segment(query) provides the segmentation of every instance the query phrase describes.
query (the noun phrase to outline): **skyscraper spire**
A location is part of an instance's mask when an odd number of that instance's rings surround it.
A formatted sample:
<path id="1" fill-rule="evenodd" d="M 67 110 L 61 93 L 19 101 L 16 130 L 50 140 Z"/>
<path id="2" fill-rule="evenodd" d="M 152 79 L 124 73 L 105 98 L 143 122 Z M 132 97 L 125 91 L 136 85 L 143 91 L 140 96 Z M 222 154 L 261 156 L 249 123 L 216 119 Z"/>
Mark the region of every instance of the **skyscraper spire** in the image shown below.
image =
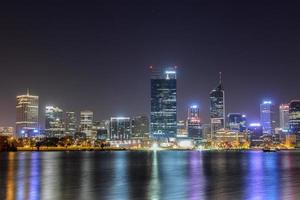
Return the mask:
<path id="1" fill-rule="evenodd" d="M 221 86 L 222 82 L 222 72 L 219 72 L 219 83 Z"/>
<path id="2" fill-rule="evenodd" d="M 29 96 L 29 88 L 27 88 L 27 96 Z"/>

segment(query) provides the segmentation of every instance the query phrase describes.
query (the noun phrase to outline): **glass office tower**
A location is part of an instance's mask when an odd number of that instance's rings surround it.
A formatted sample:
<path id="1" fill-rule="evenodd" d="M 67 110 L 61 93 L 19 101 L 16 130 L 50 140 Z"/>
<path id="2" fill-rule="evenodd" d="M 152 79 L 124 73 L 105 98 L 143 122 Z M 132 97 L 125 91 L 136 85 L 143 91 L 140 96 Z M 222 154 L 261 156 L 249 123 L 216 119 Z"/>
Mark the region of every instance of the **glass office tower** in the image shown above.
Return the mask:
<path id="1" fill-rule="evenodd" d="M 210 109 L 211 129 L 211 133 L 213 134 L 218 130 L 224 128 L 225 128 L 225 92 L 223 86 L 221 76 L 221 72 L 218 86 L 213 90 L 211 91 L 209 95 L 210 103 Z"/>
<path id="2" fill-rule="evenodd" d="M 273 134 L 275 133 L 275 129 L 276 123 L 275 119 L 274 104 L 270 101 L 263 101 L 263 102 L 260 106 L 260 114 L 261 124 L 263 129 L 263 133 L 266 134 Z"/>
<path id="3" fill-rule="evenodd" d="M 37 96 L 30 95 L 28 89 L 27 94 L 18 96 L 16 98 L 16 135 L 19 137 L 29 137 L 34 135 L 38 133 L 39 125 L 38 121 L 39 105 L 39 97 Z"/>
<path id="4" fill-rule="evenodd" d="M 188 112 L 187 126 L 188 130 L 188 137 L 194 139 L 203 139 L 202 134 L 201 125 L 200 114 L 200 110 L 198 106 L 197 105 L 193 105 L 189 107 Z"/>
<path id="5" fill-rule="evenodd" d="M 299 147 L 300 147 L 300 100 L 292 100 L 289 105 L 289 132 L 296 135 L 296 146 Z"/>
<path id="6" fill-rule="evenodd" d="M 159 75 L 157 76 L 153 75 L 151 79 L 151 110 L 150 125 L 151 137 L 158 139 L 166 139 L 175 138 L 177 133 L 177 101 L 176 103 L 177 96 L 177 92 L 176 69 L 168 69 L 164 71 L 164 75 L 163 77 Z"/>

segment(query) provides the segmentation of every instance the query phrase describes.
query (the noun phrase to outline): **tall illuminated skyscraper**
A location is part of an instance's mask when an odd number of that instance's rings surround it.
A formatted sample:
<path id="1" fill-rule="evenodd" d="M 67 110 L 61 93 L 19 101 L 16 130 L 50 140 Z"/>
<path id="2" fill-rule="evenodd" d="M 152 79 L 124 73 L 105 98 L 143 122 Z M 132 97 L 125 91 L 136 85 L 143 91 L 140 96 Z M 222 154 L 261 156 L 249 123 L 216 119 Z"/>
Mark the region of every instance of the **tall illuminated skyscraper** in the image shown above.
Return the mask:
<path id="1" fill-rule="evenodd" d="M 45 117 L 45 131 L 48 136 L 57 137 L 58 137 L 62 136 L 64 132 L 63 119 L 63 110 L 58 107 L 54 106 L 46 106 Z"/>
<path id="2" fill-rule="evenodd" d="M 18 96 L 16 98 L 16 135 L 19 137 L 24 137 L 31 136 L 37 133 L 38 133 L 39 125 L 38 121 L 39 103 L 39 97 L 37 96 L 30 95 L 28 89 L 27 94 Z"/>
<path id="3" fill-rule="evenodd" d="M 215 89 L 211 91 L 209 95 L 210 103 L 210 110 L 211 128 L 211 133 L 214 134 L 218 129 L 225 128 L 225 93 L 222 82 L 221 73 L 220 71 L 219 85 L 218 83 L 218 85 Z"/>
<path id="4" fill-rule="evenodd" d="M 201 121 L 200 120 L 200 110 L 198 106 L 196 105 L 192 105 L 194 106 L 190 106 L 188 110 L 188 117 L 187 122 L 188 136 L 189 138 L 198 139 L 202 139 Z"/>
<path id="5" fill-rule="evenodd" d="M 66 112 L 65 115 L 65 130 L 67 134 L 74 135 L 76 131 L 77 128 L 76 123 L 77 122 L 75 112 Z"/>
<path id="6" fill-rule="evenodd" d="M 80 114 L 80 130 L 81 132 L 86 134 L 86 137 L 90 138 L 96 135 L 93 135 L 93 112 L 91 111 L 85 110 L 87 111 L 81 111 Z"/>
<path id="7" fill-rule="evenodd" d="M 295 134 L 296 136 L 296 146 L 299 147 L 300 147 L 300 100 L 292 100 L 289 105 L 289 130 L 291 134 Z"/>
<path id="8" fill-rule="evenodd" d="M 275 117 L 274 104 L 270 101 L 263 101 L 263 102 L 260 106 L 260 113 L 261 125 L 263 129 L 263 133 L 266 134 L 274 134 L 275 132 L 276 124 Z"/>
<path id="9" fill-rule="evenodd" d="M 279 116 L 280 128 L 284 130 L 288 130 L 289 126 L 289 105 L 287 104 L 281 104 L 279 107 Z"/>
<path id="10" fill-rule="evenodd" d="M 177 133 L 177 89 L 176 72 L 175 67 L 171 69 L 165 69 L 163 78 L 161 75 L 156 76 L 152 76 L 151 81 L 151 113 L 150 126 L 151 136 L 157 139 L 166 139 L 175 138 Z"/>

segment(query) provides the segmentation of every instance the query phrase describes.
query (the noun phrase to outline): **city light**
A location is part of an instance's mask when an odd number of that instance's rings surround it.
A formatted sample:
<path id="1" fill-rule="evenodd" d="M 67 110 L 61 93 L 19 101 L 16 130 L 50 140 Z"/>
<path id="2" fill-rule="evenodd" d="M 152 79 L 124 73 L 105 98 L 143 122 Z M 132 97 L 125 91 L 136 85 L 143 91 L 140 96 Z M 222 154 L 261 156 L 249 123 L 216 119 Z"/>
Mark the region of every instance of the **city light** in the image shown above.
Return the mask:
<path id="1" fill-rule="evenodd" d="M 262 125 L 259 123 L 250 123 L 249 126 L 252 127 L 258 127 Z"/>
<path id="2" fill-rule="evenodd" d="M 263 104 L 272 104 L 272 101 L 264 101 Z"/>

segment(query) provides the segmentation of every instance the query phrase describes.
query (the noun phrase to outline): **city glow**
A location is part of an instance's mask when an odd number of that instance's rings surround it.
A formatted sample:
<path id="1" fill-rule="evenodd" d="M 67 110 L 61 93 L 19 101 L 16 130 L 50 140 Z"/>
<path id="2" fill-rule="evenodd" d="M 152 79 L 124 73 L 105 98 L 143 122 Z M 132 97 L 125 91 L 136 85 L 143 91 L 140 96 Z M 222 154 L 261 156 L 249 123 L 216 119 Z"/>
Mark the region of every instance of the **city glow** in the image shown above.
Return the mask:
<path id="1" fill-rule="evenodd" d="M 165 71 L 166 74 L 176 74 L 176 71 Z"/>
<path id="2" fill-rule="evenodd" d="M 264 101 L 263 104 L 272 104 L 272 101 Z"/>
<path id="3" fill-rule="evenodd" d="M 262 125 L 259 123 L 250 123 L 249 126 L 252 127 L 260 127 Z"/>

